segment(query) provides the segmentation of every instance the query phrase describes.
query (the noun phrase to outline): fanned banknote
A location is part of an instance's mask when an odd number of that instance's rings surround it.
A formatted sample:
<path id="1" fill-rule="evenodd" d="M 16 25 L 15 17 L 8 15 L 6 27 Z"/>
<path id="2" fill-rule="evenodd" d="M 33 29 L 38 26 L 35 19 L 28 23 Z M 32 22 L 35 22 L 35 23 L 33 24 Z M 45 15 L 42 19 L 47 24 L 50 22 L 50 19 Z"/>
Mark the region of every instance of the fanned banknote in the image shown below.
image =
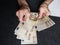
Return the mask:
<path id="1" fill-rule="evenodd" d="M 20 23 L 19 24 L 15 30 L 15 33 L 14 34 L 18 36 L 15 38 L 20 39 L 21 39 L 21 44 L 37 44 L 37 36 L 36 31 L 34 27 L 34 25 L 38 22 L 36 21 L 35 21 L 28 19 L 24 24 Z"/>
<path id="2" fill-rule="evenodd" d="M 32 20 L 37 20 L 37 22 L 35 25 L 35 27 L 37 31 L 41 31 L 45 29 L 49 28 L 55 24 L 55 23 L 52 19 L 47 16 L 43 16 L 40 20 L 39 18 L 38 21 L 36 18 Z M 33 16 L 37 17 L 38 15 L 38 13 L 32 13 Z"/>
<path id="3" fill-rule="evenodd" d="M 24 24 L 20 23 L 19 24 L 15 30 L 15 33 L 14 34 L 18 36 L 15 38 L 20 39 L 21 39 L 21 44 L 37 44 L 37 35 L 36 31 L 41 31 L 50 27 L 54 25 L 55 24 L 53 20 L 46 16 L 42 16 L 44 17 L 40 19 L 37 19 L 38 13 L 33 13 L 35 12 L 31 13 L 30 17 L 29 18 Z"/>

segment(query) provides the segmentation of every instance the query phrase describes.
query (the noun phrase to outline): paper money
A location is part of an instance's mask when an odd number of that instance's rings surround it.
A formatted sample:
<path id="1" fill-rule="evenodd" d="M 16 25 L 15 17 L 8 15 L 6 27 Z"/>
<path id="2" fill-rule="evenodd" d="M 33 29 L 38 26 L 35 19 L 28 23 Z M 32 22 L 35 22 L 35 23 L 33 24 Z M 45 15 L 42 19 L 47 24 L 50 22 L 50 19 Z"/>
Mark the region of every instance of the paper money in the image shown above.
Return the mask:
<path id="1" fill-rule="evenodd" d="M 19 24 L 15 30 L 15 33 L 14 34 L 18 36 L 15 38 L 20 39 L 21 39 L 21 44 L 37 44 L 37 35 L 36 31 L 41 31 L 50 27 L 54 25 L 55 24 L 53 20 L 46 16 L 42 17 L 44 18 L 38 19 L 37 20 L 38 13 L 33 13 L 35 12 L 31 13 L 30 17 L 29 18 L 24 24 L 24 25 L 21 23 L 19 23 Z"/>
<path id="2" fill-rule="evenodd" d="M 15 30 L 15 33 L 14 34 L 18 36 L 15 38 L 20 39 L 21 39 L 21 44 L 37 44 L 37 36 L 36 31 L 34 27 L 34 26 L 37 22 L 38 21 L 34 21 L 29 19 L 30 20 L 27 20 L 24 24 L 24 25 L 21 23 L 19 23 L 19 24 Z"/>
<path id="3" fill-rule="evenodd" d="M 55 23 L 52 19 L 47 16 L 42 17 L 44 18 L 39 19 L 35 25 L 37 28 L 36 29 L 37 31 L 41 31 L 45 29 L 49 28 L 55 24 Z M 38 15 L 37 12 L 36 14 Z"/>

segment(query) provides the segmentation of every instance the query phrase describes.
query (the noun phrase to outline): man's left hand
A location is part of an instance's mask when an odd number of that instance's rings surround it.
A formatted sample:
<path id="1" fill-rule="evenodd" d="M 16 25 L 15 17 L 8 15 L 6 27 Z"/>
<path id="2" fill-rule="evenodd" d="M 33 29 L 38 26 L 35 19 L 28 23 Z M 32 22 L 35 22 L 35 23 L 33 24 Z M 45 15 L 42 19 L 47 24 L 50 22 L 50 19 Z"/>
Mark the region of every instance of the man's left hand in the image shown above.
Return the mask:
<path id="1" fill-rule="evenodd" d="M 38 18 L 42 18 L 44 16 L 49 16 L 50 15 L 50 11 L 49 11 L 48 7 L 42 6 L 39 8 L 39 14 Z"/>

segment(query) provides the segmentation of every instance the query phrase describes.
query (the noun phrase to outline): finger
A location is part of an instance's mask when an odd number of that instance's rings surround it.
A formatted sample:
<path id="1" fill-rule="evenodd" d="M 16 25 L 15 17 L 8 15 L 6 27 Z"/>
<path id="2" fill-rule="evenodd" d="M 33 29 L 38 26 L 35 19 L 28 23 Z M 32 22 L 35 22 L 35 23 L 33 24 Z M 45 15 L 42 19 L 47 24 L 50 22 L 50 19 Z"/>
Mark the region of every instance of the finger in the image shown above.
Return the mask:
<path id="1" fill-rule="evenodd" d="M 27 8 L 25 11 L 25 20 L 27 20 L 29 18 L 30 14 L 29 10 Z"/>
<path id="2" fill-rule="evenodd" d="M 50 11 L 47 10 L 46 12 L 46 16 L 49 16 L 51 14 Z"/>
<path id="3" fill-rule="evenodd" d="M 19 18 L 20 21 L 23 22 L 23 19 L 22 21 L 24 13 L 23 11 L 20 11 Z"/>
<path id="4" fill-rule="evenodd" d="M 26 19 L 29 19 L 30 15 L 30 13 L 28 11 L 26 14 Z"/>
<path id="5" fill-rule="evenodd" d="M 25 12 L 24 22 L 25 21 L 28 19 L 29 19 L 30 13 L 29 12 Z"/>
<path id="6" fill-rule="evenodd" d="M 17 11 L 16 14 L 17 18 L 19 15 L 19 11 Z"/>
<path id="7" fill-rule="evenodd" d="M 40 14 L 39 12 L 38 18 L 42 18 L 43 11 L 42 13 L 40 10 Z"/>

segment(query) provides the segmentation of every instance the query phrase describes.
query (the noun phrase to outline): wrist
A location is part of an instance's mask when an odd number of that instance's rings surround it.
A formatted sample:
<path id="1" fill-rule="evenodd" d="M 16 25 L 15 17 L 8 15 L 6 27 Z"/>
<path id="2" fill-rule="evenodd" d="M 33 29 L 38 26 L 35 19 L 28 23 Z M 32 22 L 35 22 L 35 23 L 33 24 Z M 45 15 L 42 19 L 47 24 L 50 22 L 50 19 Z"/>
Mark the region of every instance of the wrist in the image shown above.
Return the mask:
<path id="1" fill-rule="evenodd" d="M 29 6 L 25 4 L 24 4 L 20 5 L 21 10 L 22 9 L 24 9 L 27 8 L 25 9 L 29 8 Z"/>
<path id="2" fill-rule="evenodd" d="M 29 6 L 24 4 L 25 5 L 20 5 L 20 9 L 29 9 L 30 10 Z"/>
<path id="3" fill-rule="evenodd" d="M 41 5 L 41 6 L 48 7 L 49 5 L 53 0 L 48 0 L 44 1 Z"/>
<path id="4" fill-rule="evenodd" d="M 44 3 L 40 5 L 40 7 L 44 7 L 48 8 L 48 4 L 45 2 Z"/>

